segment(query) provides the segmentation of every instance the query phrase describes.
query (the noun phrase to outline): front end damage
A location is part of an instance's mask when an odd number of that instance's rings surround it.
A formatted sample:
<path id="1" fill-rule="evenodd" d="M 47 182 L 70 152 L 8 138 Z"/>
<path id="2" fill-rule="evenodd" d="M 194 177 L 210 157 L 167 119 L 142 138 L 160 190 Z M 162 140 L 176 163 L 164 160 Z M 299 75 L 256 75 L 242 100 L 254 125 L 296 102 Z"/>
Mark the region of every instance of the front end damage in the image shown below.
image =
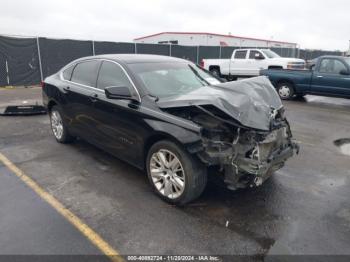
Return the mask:
<path id="1" fill-rule="evenodd" d="M 258 130 L 242 126 L 238 123 L 232 120 L 225 120 L 224 115 L 210 106 L 194 106 L 183 110 L 179 109 L 171 110 L 171 113 L 191 120 L 201 126 L 201 144 L 193 145 L 189 150 L 196 153 L 200 160 L 208 166 L 212 166 L 217 167 L 218 172 L 224 175 L 224 181 L 229 189 L 234 190 L 241 188 L 260 186 L 265 181 L 277 170 L 283 167 L 287 159 L 298 153 L 299 149 L 298 145 L 292 140 L 292 135 L 288 121 L 284 116 L 284 109 L 282 108 L 278 111 L 271 109 L 271 129 L 268 131 Z"/>
<path id="2" fill-rule="evenodd" d="M 230 190 L 235 190 L 241 188 L 259 186 L 270 177 L 272 173 L 284 166 L 286 160 L 299 152 L 299 146 L 293 141 L 290 126 L 284 115 L 284 108 L 274 88 L 268 80 L 262 77 L 253 79 L 222 84 L 219 86 L 209 87 L 201 93 L 193 93 L 183 96 L 171 101 L 163 101 L 159 103 L 161 108 L 171 114 L 192 121 L 201 127 L 201 140 L 198 144 L 190 146 L 189 151 L 198 156 L 200 160 L 208 166 L 215 167 L 224 176 L 224 180 Z"/>

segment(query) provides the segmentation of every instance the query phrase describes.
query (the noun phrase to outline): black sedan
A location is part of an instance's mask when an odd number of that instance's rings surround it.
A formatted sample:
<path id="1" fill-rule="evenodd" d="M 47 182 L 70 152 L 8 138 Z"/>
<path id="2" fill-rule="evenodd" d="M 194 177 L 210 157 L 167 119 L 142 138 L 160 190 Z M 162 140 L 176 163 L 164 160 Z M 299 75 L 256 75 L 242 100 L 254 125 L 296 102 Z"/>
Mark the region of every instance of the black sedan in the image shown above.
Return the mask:
<path id="1" fill-rule="evenodd" d="M 43 101 L 50 115 L 52 131 L 57 141 L 61 143 L 70 142 L 79 137 L 141 169 L 146 169 L 151 184 L 157 194 L 170 203 L 182 205 L 197 198 L 206 187 L 208 167 L 224 180 L 228 188 L 233 190 L 246 187 L 259 186 L 276 170 L 282 167 L 287 159 L 299 148 L 293 141 L 289 125 L 284 116 L 284 109 L 276 91 L 265 76 L 236 82 L 223 83 L 196 65 L 188 61 L 169 57 L 149 55 L 106 55 L 83 58 L 73 61 L 57 73 L 45 79 L 43 83 Z"/>

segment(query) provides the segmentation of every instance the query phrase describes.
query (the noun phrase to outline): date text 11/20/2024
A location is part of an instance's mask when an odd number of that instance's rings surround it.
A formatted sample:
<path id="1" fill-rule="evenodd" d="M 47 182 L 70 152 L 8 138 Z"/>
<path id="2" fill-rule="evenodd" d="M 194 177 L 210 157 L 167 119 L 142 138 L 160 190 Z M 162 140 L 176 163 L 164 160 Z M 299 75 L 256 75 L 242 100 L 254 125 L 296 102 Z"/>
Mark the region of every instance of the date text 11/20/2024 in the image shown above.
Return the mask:
<path id="1" fill-rule="evenodd" d="M 219 257 L 217 256 L 205 255 L 191 256 L 193 255 L 188 256 L 184 256 L 182 255 L 178 256 L 174 255 L 142 255 L 140 256 L 127 256 L 127 261 L 181 261 L 179 262 L 186 261 L 220 261 Z"/>

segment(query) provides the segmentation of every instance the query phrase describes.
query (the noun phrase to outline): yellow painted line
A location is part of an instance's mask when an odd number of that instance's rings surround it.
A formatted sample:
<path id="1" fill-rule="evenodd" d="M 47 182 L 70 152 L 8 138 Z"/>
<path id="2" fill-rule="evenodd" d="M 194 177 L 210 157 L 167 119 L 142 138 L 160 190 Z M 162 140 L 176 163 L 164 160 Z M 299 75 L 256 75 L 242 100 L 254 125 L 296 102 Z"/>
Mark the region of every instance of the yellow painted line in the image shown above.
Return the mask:
<path id="1" fill-rule="evenodd" d="M 317 145 L 310 143 L 309 143 L 302 141 L 297 140 L 296 142 L 302 144 L 315 147 Z"/>
<path id="2" fill-rule="evenodd" d="M 124 260 L 114 248 L 110 246 L 107 242 L 92 229 L 87 225 L 79 218 L 61 204 L 55 197 L 48 193 L 16 166 L 6 157 L 0 152 L 0 161 L 19 178 L 29 187 L 34 191 L 44 200 L 48 203 L 59 213 L 66 219 L 86 237 L 93 244 L 99 249 L 114 262 L 124 262 Z"/>

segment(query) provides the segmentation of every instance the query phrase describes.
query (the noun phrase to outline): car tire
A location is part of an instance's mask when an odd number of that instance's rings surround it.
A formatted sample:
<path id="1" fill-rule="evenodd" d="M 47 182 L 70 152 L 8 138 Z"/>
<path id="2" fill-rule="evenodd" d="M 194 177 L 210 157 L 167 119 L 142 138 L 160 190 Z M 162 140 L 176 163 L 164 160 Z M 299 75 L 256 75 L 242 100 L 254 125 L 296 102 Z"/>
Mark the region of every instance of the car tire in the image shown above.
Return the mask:
<path id="1" fill-rule="evenodd" d="M 50 119 L 51 129 L 54 136 L 58 143 L 69 143 L 71 142 L 76 138 L 71 135 L 70 134 L 64 121 L 62 116 L 63 116 L 61 108 L 56 105 L 51 108 L 49 115 L 50 115 Z"/>
<path id="2" fill-rule="evenodd" d="M 282 82 L 277 85 L 277 91 L 279 95 L 282 100 L 291 100 L 293 97 L 295 93 L 293 84 L 286 82 Z"/>
<path id="3" fill-rule="evenodd" d="M 212 68 L 211 70 L 210 68 L 210 72 L 214 77 L 218 78 L 222 78 L 221 77 L 220 69 L 216 68 Z"/>
<path id="4" fill-rule="evenodd" d="M 174 142 L 165 140 L 155 143 L 149 150 L 146 161 L 147 172 L 149 180 L 155 192 L 164 200 L 169 203 L 181 206 L 186 204 L 194 200 L 199 197 L 205 188 L 207 183 L 207 170 L 204 164 L 200 162 L 197 158 L 191 155 Z"/>
<path id="5" fill-rule="evenodd" d="M 236 81 L 238 78 L 234 76 L 233 76 L 230 75 L 226 77 L 226 80 L 229 81 Z"/>

